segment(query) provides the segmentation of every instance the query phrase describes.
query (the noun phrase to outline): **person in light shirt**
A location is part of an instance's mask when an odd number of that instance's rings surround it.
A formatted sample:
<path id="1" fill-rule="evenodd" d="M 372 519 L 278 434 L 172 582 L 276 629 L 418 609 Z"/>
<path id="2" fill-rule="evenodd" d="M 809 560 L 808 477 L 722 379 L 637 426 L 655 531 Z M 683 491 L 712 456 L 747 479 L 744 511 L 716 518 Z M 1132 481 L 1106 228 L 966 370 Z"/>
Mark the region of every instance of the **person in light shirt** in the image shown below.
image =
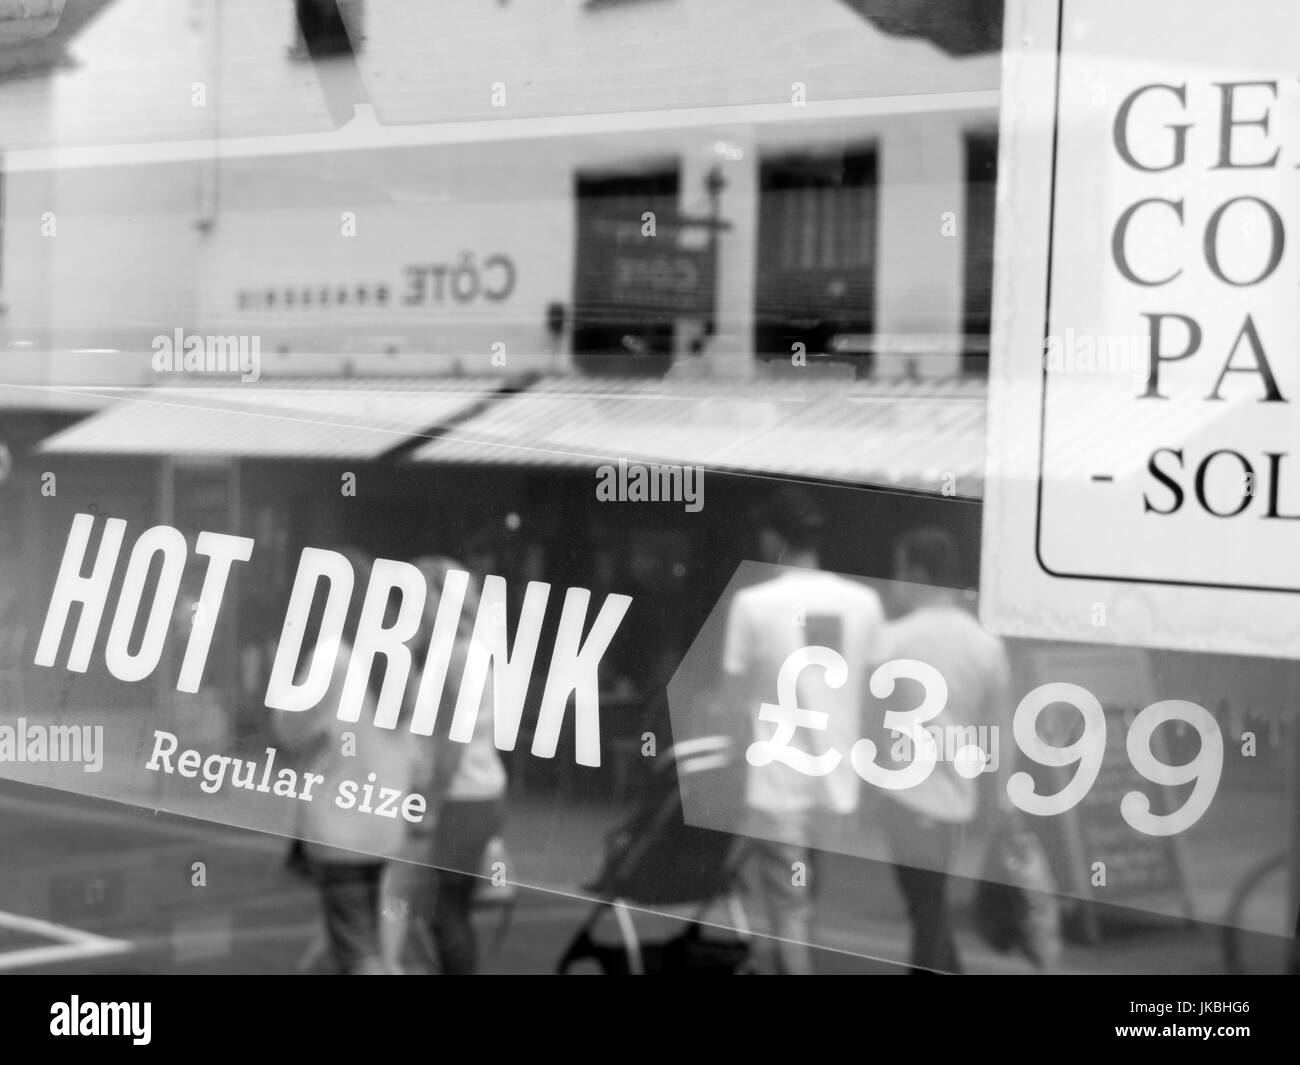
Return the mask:
<path id="1" fill-rule="evenodd" d="M 420 962 L 436 961 L 437 970 L 448 975 L 471 975 L 478 970 L 478 942 L 472 919 L 473 901 L 486 851 L 504 825 L 507 775 L 494 742 L 494 701 L 492 684 L 485 687 L 467 743 L 449 738 L 454 705 L 452 685 L 447 683 L 433 736 L 424 742 L 428 758 L 416 771 L 433 814 L 413 841 L 413 856 L 422 865 L 407 887 L 412 916 L 411 941 Z M 467 567 L 447 557 L 421 557 L 412 563 L 424 574 L 428 590 L 421 627 L 414 642 L 416 647 L 429 648 L 449 574 Z M 450 677 L 462 676 L 473 638 L 474 619 L 478 616 L 480 580 L 472 576 L 466 587 L 448 673 Z"/>
<path id="2" fill-rule="evenodd" d="M 849 761 L 849 751 L 859 737 L 868 671 L 878 658 L 885 613 L 871 587 L 819 569 L 818 541 L 824 522 L 811 498 L 795 486 L 784 486 L 773 495 L 757 520 L 762 559 L 785 567 L 779 576 L 738 591 L 731 604 L 725 640 L 724 669 L 729 678 L 728 705 L 747 718 L 746 836 L 776 947 L 776 967 L 785 974 L 808 974 L 813 969 L 809 941 L 816 890 L 815 844 L 835 818 L 852 814 L 857 808 L 860 782 Z M 825 714 L 825 728 L 796 727 L 782 744 L 782 726 L 764 718 L 763 704 L 778 704 L 783 666 L 790 678 L 800 663 L 793 692 L 798 709 Z"/>
<path id="3" fill-rule="evenodd" d="M 324 919 L 324 942 L 312 945 L 303 964 L 327 950 L 335 972 L 346 975 L 382 975 L 393 971 L 385 960 L 381 940 L 381 885 L 388 857 L 399 853 L 406 839 L 402 820 L 357 815 L 326 797 L 297 805 L 297 829 L 303 842 L 290 859 L 318 883 Z M 420 759 L 417 739 L 404 729 L 381 729 L 373 726 L 381 673 L 376 667 L 368 681 L 358 725 L 340 720 L 336 714 L 323 712 L 275 713 L 272 727 L 283 749 L 297 758 L 299 767 L 332 783 L 347 778 L 364 781 L 371 773 L 385 785 L 407 792 Z M 355 574 L 351 598 L 323 707 L 337 706 L 346 680 L 371 567 L 369 557 L 355 548 L 341 548 Z M 297 681 L 304 681 L 314 659 L 323 624 L 324 600 L 321 596 L 306 618 Z"/>
<path id="4" fill-rule="evenodd" d="M 961 972 L 961 965 L 953 936 L 947 896 L 948 870 L 966 829 L 980 810 L 980 791 L 985 791 L 985 804 L 995 817 L 1009 817 L 1011 809 L 1004 787 L 1011 715 L 1009 666 L 1002 640 L 984 630 L 962 602 L 957 545 L 949 531 L 929 527 L 904 534 L 895 548 L 896 597 L 908 612 L 887 626 L 883 650 L 885 660 L 912 659 L 936 668 L 947 684 L 947 698 L 941 713 L 924 723 L 942 736 L 983 739 L 985 772 L 963 771 L 951 742 L 936 742 L 937 761 L 928 776 L 918 784 L 899 790 L 884 790 L 884 824 L 911 927 L 911 961 L 914 972 Z M 876 716 L 890 709 L 910 709 L 918 704 L 916 693 L 900 686 L 891 698 L 877 705 Z M 895 742 L 886 736 L 877 747 L 890 752 Z"/>

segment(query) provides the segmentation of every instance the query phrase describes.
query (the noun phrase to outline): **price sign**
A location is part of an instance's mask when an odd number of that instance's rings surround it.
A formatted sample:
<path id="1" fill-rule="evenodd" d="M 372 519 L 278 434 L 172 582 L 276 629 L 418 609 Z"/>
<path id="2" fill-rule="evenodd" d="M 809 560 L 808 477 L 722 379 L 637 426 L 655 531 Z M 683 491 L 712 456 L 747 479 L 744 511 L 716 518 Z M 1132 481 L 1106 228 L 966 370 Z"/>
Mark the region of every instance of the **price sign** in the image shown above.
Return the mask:
<path id="1" fill-rule="evenodd" d="M 1162 667 L 1157 682 L 1149 651 L 1018 640 L 992 641 L 954 600 L 926 624 L 933 636 L 928 657 L 905 613 L 885 632 L 883 647 L 896 646 L 900 633 L 910 633 L 912 657 L 865 658 L 862 631 L 825 645 L 811 640 L 832 630 L 815 610 L 765 614 L 762 645 L 780 651 L 755 660 L 747 675 L 756 693 L 739 745 L 751 796 L 797 794 L 831 809 L 832 785 L 846 773 L 856 781 L 861 812 L 854 829 L 839 824 L 817 843 L 825 849 L 879 861 L 893 861 L 892 844 L 880 835 L 881 807 L 902 806 L 965 826 L 972 844 L 988 831 L 993 804 L 1016 811 L 1021 822 L 1038 835 L 1050 857 L 1059 891 L 1080 901 L 1131 906 L 1171 916 L 1219 917 L 1214 901 L 1190 875 L 1212 852 L 1221 867 L 1258 861 L 1258 839 L 1227 846 L 1220 832 L 1242 806 L 1226 782 L 1254 752 L 1208 691 L 1199 699 L 1197 678 Z M 700 692 L 716 683 L 720 634 L 746 612 L 732 606 L 748 589 L 770 589 L 787 569 L 744 562 L 669 686 L 669 705 L 677 735 L 700 734 Z M 688 824 L 737 832 L 727 814 L 684 795 Z M 911 584 L 864 580 L 887 602 L 907 602 Z M 1095 910 L 1083 907 L 1084 929 L 1099 931 Z M 1002 655 L 1004 666 L 986 673 L 971 662 L 996 663 Z M 969 866 L 962 875 L 991 875 Z M 940 861 L 922 854 L 909 862 Z"/>

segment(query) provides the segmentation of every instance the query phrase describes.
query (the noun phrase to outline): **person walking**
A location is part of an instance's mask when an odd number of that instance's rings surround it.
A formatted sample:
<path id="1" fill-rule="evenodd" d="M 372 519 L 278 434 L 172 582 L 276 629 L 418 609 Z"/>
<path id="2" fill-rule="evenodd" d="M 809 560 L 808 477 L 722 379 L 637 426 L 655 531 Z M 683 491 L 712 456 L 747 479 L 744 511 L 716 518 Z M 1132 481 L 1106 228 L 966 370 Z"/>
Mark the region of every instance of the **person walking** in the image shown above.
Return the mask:
<path id="1" fill-rule="evenodd" d="M 746 842 L 775 944 L 775 967 L 784 974 L 812 973 L 810 940 L 814 896 L 820 889 L 815 853 L 818 840 L 837 820 L 856 811 L 860 784 L 847 755 L 859 736 L 866 677 L 877 656 L 885 618 L 879 597 L 868 585 L 820 570 L 818 545 L 825 521 L 812 498 L 798 486 L 784 486 L 773 494 L 758 516 L 759 549 L 764 561 L 784 567 L 778 576 L 737 592 L 729 609 L 723 664 L 729 680 L 726 702 L 737 711 L 752 740 L 746 752 Z M 802 712 L 825 715 L 824 727 L 796 724 Z M 785 724 L 764 711 L 764 703 L 792 713 Z"/>
<path id="2" fill-rule="evenodd" d="M 419 865 L 407 872 L 410 922 L 408 940 L 415 955 L 448 976 L 475 974 L 478 963 L 478 941 L 472 918 L 475 894 L 482 884 L 480 873 L 489 844 L 501 831 L 505 820 L 506 772 L 495 745 L 492 684 L 486 684 L 469 737 L 451 738 L 457 684 L 472 646 L 474 622 L 478 615 L 479 592 L 477 579 L 471 575 L 464 585 L 464 596 L 433 737 L 420 737 L 428 752 L 418 773 L 433 816 L 426 817 L 427 826 L 413 836 L 410 858 Z M 421 627 L 413 644 L 419 654 L 426 653 L 449 580 L 467 572 L 464 565 L 445 557 L 423 557 L 413 563 L 425 576 L 428 590 Z"/>
<path id="3" fill-rule="evenodd" d="M 301 860 L 320 891 L 324 919 L 326 947 L 336 972 L 348 975 L 375 975 L 393 972 L 384 959 L 380 938 L 380 885 L 387 860 L 384 856 L 399 855 L 406 836 L 402 822 L 341 809 L 325 794 L 308 803 L 299 803 L 298 837 L 301 841 Z M 354 571 L 353 590 L 327 693 L 316 711 L 275 714 L 273 728 L 284 747 L 297 756 L 302 769 L 322 775 L 328 783 L 343 779 L 364 780 L 372 773 L 384 786 L 409 791 L 415 762 L 413 739 L 403 729 L 385 730 L 374 725 L 377 691 L 373 672 L 357 723 L 342 722 L 334 712 L 344 684 L 369 576 L 369 563 L 358 551 L 343 551 Z M 316 654 L 324 605 L 317 603 L 307 620 L 297 680 L 301 682 Z"/>
<path id="4" fill-rule="evenodd" d="M 980 810 L 979 781 L 984 779 L 990 792 L 984 804 L 998 816 L 1008 817 L 1012 808 L 1000 783 L 1005 777 L 1004 761 L 1010 729 L 1010 681 L 1008 661 L 1001 639 L 987 632 L 960 601 L 958 548 L 952 534 L 941 528 L 923 528 L 905 534 L 896 545 L 894 565 L 898 600 L 909 611 L 886 628 L 884 647 L 885 660 L 913 659 L 934 667 L 946 681 L 948 696 L 942 711 L 925 723 L 932 736 L 937 735 L 935 768 L 919 783 L 906 789 L 885 791 L 884 822 L 898 885 L 906 905 L 911 929 L 911 964 L 913 973 L 961 973 L 962 967 L 955 943 L 947 894 L 949 869 L 966 831 Z M 983 738 L 983 769 L 961 765 L 946 737 Z M 904 706 L 915 706 L 915 697 L 904 695 Z"/>

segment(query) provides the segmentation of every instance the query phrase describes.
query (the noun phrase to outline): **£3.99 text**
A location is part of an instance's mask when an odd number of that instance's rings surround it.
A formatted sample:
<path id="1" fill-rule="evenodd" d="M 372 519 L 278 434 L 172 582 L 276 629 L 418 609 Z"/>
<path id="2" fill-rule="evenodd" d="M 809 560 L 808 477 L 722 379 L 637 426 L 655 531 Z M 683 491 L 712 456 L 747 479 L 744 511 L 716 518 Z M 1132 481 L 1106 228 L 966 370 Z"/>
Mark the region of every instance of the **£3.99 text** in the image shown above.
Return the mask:
<path id="1" fill-rule="evenodd" d="M 1173 699 L 1152 703 L 1134 716 L 1124 742 L 1128 759 L 1142 777 L 1161 787 L 1193 785 L 1182 805 L 1165 813 L 1153 813 L 1151 797 L 1135 789 L 1124 794 L 1119 811 L 1129 827 L 1150 836 L 1171 836 L 1192 827 L 1211 806 L 1222 772 L 1225 746 L 1217 721 L 1203 706 L 1184 700 Z M 1059 815 L 1079 804 L 1098 778 L 1107 746 L 1108 719 L 1099 700 L 1088 689 L 1070 682 L 1053 682 L 1034 688 L 1020 701 L 1011 720 L 1015 742 L 1026 757 L 1052 769 L 1076 768 L 1070 780 L 1056 793 L 1039 794 L 1034 778 L 1026 771 L 1013 772 L 1005 783 L 1008 799 L 1023 812 L 1038 816 Z M 850 753 L 851 766 L 866 783 L 897 792 L 919 785 L 931 775 L 938 761 L 937 746 L 925 725 L 947 706 L 948 686 L 942 674 L 931 665 L 914 659 L 896 659 L 880 665 L 870 677 L 870 693 L 879 700 L 892 696 L 899 678 L 920 682 L 924 697 L 914 709 L 885 711 L 882 720 L 884 728 L 909 738 L 913 759 L 904 768 L 890 769 L 877 764 L 877 746 L 871 739 L 858 739 Z M 792 745 L 797 729 L 825 730 L 826 717 L 808 718 L 796 700 L 798 674 L 808 667 L 821 667 L 828 687 L 841 688 L 848 676 L 847 663 L 834 649 L 814 645 L 796 650 L 783 664 L 778 677 L 778 702 L 761 705 L 759 720 L 776 725 L 771 738 L 750 744 L 746 760 L 757 768 L 777 761 L 809 776 L 825 776 L 839 765 L 843 753 L 833 749 L 814 756 Z M 1157 729 L 1169 722 L 1193 727 L 1200 740 L 1199 752 L 1189 762 L 1173 766 L 1157 756 L 1154 741 Z M 1082 732 L 1070 742 L 1051 743 L 1040 733 L 1040 721 L 1049 706 L 1071 706 L 1082 718 Z M 983 771 L 984 752 L 972 747 L 958 752 L 956 770 L 971 777 Z M 1058 736 L 1071 735 L 1058 718 L 1050 732 Z"/>

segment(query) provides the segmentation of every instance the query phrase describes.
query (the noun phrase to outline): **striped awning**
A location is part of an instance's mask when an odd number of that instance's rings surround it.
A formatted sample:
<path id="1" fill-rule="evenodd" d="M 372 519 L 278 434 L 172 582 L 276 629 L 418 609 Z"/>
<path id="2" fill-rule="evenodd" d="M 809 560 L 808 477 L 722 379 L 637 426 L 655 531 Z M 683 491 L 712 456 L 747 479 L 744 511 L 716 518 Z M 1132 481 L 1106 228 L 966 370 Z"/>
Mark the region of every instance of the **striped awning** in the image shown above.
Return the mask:
<path id="1" fill-rule="evenodd" d="M 977 498 L 984 494 L 986 434 L 995 430 L 1025 436 L 1013 423 L 1039 420 L 1038 398 L 1032 388 L 988 425 L 986 384 L 978 379 L 867 381 L 779 378 L 750 381 L 559 377 L 543 379 L 522 390 L 507 377 L 477 378 L 315 378 L 215 386 L 160 387 L 123 391 L 111 407 L 47 439 L 40 450 L 48 454 L 155 455 L 309 459 L 376 458 L 409 446 L 411 460 L 420 463 L 587 469 L 619 462 L 702 467 L 710 471 L 824 481 Z M 1071 401 L 1053 409 L 1054 430 L 1070 443 L 1055 450 L 1051 478 L 1084 485 L 1099 472 L 1120 481 L 1142 476 L 1154 441 L 1193 447 L 1217 433 L 1225 412 L 1210 404 L 1191 412 L 1161 403 L 1135 424 L 1129 411 L 1107 402 L 1104 381 L 1071 381 Z M 1000 477 L 1032 480 L 1039 476 L 1036 445 L 1004 454 Z"/>
<path id="2" fill-rule="evenodd" d="M 39 449 L 45 454 L 215 456 L 258 458 L 376 458 L 423 434 L 439 431 L 470 415 L 508 383 L 504 378 L 399 379 L 387 378 L 306 378 L 219 386 L 161 387 L 124 391 L 110 408 L 47 439 Z"/>
<path id="3" fill-rule="evenodd" d="M 983 381 L 807 382 L 768 379 L 762 382 L 554 379 L 496 401 L 473 418 L 417 448 L 410 457 L 417 462 L 521 465 L 578 468 L 616 462 L 700 465 L 706 469 L 883 486 L 966 496 L 983 494 L 986 392 Z"/>

